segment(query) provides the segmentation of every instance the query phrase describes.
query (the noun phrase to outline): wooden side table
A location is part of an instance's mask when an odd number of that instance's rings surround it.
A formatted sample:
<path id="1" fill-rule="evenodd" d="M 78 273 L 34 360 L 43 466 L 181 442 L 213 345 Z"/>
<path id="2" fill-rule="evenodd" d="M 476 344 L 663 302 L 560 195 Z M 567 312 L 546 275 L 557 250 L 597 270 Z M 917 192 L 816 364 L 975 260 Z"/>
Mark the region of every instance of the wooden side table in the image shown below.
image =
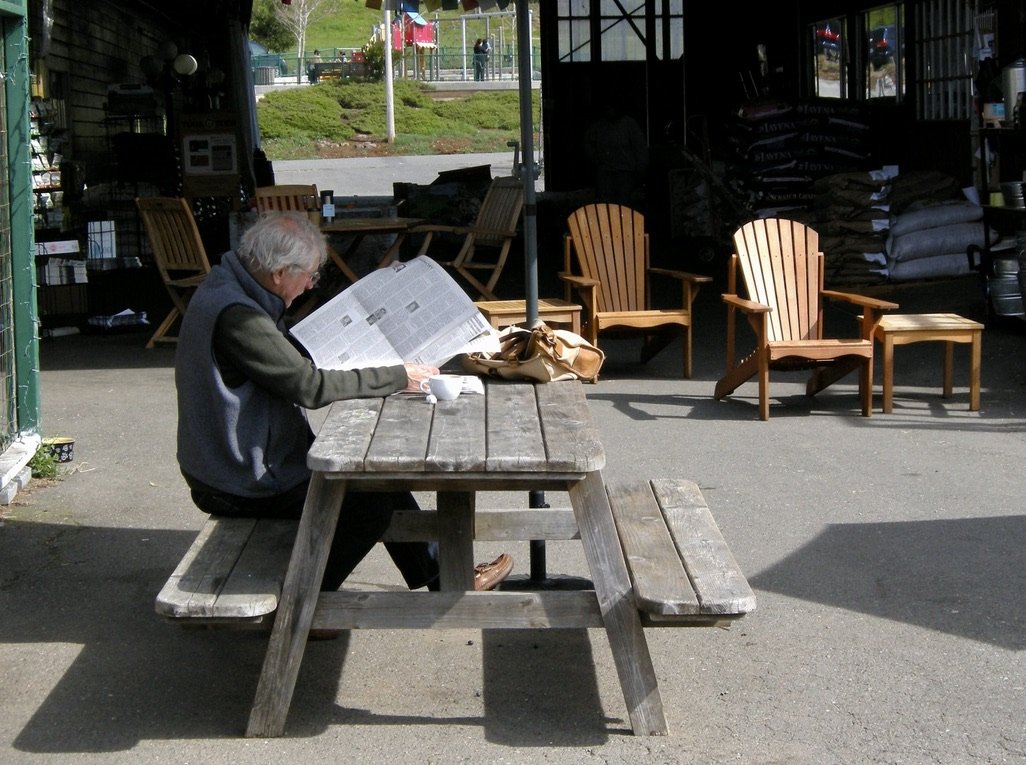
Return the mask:
<path id="1" fill-rule="evenodd" d="M 953 389 L 953 349 L 955 343 L 971 344 L 970 359 L 970 411 L 979 411 L 980 405 L 981 342 L 984 324 L 950 313 L 932 314 L 884 314 L 874 333 L 874 338 L 883 344 L 883 413 L 891 413 L 893 408 L 893 362 L 894 346 L 927 341 L 940 341 L 945 342 L 943 380 L 943 394 L 945 398 L 951 397 Z"/>
<path id="2" fill-rule="evenodd" d="M 479 301 L 475 304 L 493 327 L 497 329 L 511 325 L 524 323 L 526 319 L 526 300 L 497 300 L 495 301 Z M 538 317 L 548 323 L 570 324 L 572 332 L 581 334 L 581 306 L 561 299 L 549 298 L 539 298 L 538 303 Z"/>

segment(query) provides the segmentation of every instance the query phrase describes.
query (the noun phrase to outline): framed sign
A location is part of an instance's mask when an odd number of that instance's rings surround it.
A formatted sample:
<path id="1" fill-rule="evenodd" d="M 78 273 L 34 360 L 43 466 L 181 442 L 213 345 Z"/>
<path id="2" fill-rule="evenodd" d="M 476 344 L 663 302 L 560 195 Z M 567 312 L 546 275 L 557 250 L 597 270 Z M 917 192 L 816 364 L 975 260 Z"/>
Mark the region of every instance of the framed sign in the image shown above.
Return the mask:
<path id="1" fill-rule="evenodd" d="M 183 186 L 187 196 L 237 196 L 239 182 L 238 142 L 236 135 L 236 121 L 234 115 L 225 113 L 184 114 L 181 123 L 181 132 L 183 167 Z"/>

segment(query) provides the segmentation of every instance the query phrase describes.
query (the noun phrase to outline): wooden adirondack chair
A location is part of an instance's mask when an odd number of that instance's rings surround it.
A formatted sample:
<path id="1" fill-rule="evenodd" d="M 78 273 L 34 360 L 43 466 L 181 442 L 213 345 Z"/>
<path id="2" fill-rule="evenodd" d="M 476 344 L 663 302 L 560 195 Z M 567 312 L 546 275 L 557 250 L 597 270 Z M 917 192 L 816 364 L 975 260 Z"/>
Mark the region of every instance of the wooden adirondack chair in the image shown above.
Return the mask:
<path id="1" fill-rule="evenodd" d="M 256 188 L 254 196 L 258 213 L 273 211 L 298 212 L 306 212 L 319 209 L 320 202 L 317 187 L 313 184 L 296 184 L 294 185 L 279 185 L 260 187 Z"/>
<path id="2" fill-rule="evenodd" d="M 873 353 L 873 331 L 880 319 L 880 312 L 898 308 L 896 303 L 824 289 L 824 260 L 817 231 L 796 222 L 771 218 L 751 221 L 743 225 L 733 236 L 735 251 L 730 260 L 728 274 L 728 292 L 722 296 L 727 305 L 727 371 L 715 386 L 715 397 L 718 401 L 758 374 L 760 419 L 769 418 L 768 391 L 770 369 L 795 370 L 812 369 L 813 373 L 807 384 L 807 395 L 813 395 L 855 369 L 860 369 L 859 388 L 864 416 L 870 416 L 872 407 Z M 849 302 L 863 310 L 860 337 L 847 339 L 824 339 L 823 297 Z M 744 313 L 756 335 L 755 349 L 740 362 L 735 361 L 736 313 Z M 737 295 L 737 274 L 739 268 L 749 299 Z"/>
<path id="3" fill-rule="evenodd" d="M 146 347 L 153 348 L 157 342 L 172 343 L 177 342 L 177 337 L 168 334 L 172 326 L 185 311 L 191 294 L 208 275 L 210 266 L 190 205 L 186 199 L 174 197 L 140 197 L 135 200 L 149 239 L 155 263 L 172 302 L 172 308 L 148 341 Z"/>
<path id="4" fill-rule="evenodd" d="M 641 359 L 643 364 L 670 341 L 665 329 L 679 328 L 683 335 L 683 355 L 684 377 L 692 376 L 692 303 L 702 283 L 712 282 L 711 277 L 649 266 L 649 236 L 645 229 L 643 215 L 633 209 L 615 204 L 590 204 L 576 210 L 567 219 L 569 232 L 564 239 L 564 271 L 559 275 L 566 285 L 566 299 L 571 300 L 571 290 L 576 288 L 584 307 L 584 334 L 596 346 L 599 334 L 606 331 L 626 331 L 647 336 Z M 679 279 L 683 289 L 681 308 L 653 309 L 650 304 L 649 276 L 653 274 Z M 576 255 L 577 272 L 573 270 L 572 254 Z"/>
<path id="5" fill-rule="evenodd" d="M 451 260 L 438 262 L 454 271 L 481 294 L 481 300 L 497 300 L 494 290 L 506 262 L 511 245 L 516 235 L 523 205 L 523 182 L 513 177 L 500 177 L 492 180 L 474 223 L 467 227 L 425 224 L 410 229 L 410 234 L 425 234 L 424 240 L 417 255 L 428 254 L 435 233 L 448 233 L 465 237 L 462 245 L 456 256 Z M 478 257 L 481 247 L 498 252 L 494 257 L 486 260 Z M 474 272 L 485 274 L 479 278 Z"/>

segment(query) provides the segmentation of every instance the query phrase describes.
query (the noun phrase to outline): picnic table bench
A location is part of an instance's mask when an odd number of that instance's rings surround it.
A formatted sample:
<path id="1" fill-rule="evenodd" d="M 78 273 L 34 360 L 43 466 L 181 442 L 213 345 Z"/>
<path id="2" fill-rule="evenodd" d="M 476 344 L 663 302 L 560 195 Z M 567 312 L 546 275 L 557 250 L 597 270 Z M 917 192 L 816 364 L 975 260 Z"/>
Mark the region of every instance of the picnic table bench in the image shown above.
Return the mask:
<path id="1" fill-rule="evenodd" d="M 361 77 L 365 75 L 367 67 L 365 63 L 356 61 L 331 61 L 314 63 L 310 65 L 316 73 L 318 79 L 346 79 L 352 77 Z"/>
<path id="2" fill-rule="evenodd" d="M 170 619 L 241 626 L 268 624 L 276 611 L 298 524 L 296 520 L 241 518 L 210 516 L 156 598 L 156 612 Z"/>
<path id="3" fill-rule="evenodd" d="M 607 484 L 606 489 L 633 589 L 634 599 L 645 626 L 707 626 L 742 616 L 755 609 L 755 597 L 720 532 L 698 486 L 692 481 L 667 479 Z M 172 620 L 243 627 L 267 626 L 277 607 L 298 523 L 294 520 L 210 517 L 156 598 L 156 612 Z M 540 508 L 523 510 L 481 510 L 476 514 L 475 541 L 501 541 L 509 538 L 509 528 L 518 528 L 533 538 L 568 540 L 580 538 L 573 512 L 570 508 Z M 427 540 L 437 537 L 436 511 L 397 511 L 385 539 L 397 541 Z"/>

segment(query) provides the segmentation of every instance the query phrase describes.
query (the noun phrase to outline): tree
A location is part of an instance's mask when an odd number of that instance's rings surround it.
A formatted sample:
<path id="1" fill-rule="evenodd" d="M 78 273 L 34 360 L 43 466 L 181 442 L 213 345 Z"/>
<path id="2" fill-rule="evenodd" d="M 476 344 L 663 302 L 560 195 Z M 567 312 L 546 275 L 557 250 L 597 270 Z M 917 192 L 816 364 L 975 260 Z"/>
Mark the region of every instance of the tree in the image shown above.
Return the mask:
<path id="1" fill-rule="evenodd" d="M 306 32 L 311 22 L 319 18 L 340 10 L 340 0 L 292 0 L 288 6 L 276 0 L 272 7 L 276 19 L 291 32 L 296 42 L 297 55 L 300 62 L 305 60 L 305 48 Z"/>
<path id="2" fill-rule="evenodd" d="M 253 7 L 249 30 L 250 38 L 260 43 L 271 52 L 280 53 L 287 51 L 294 41 L 293 33 L 275 16 L 275 9 L 283 4 L 279 0 L 255 0 Z"/>
<path id="3" fill-rule="evenodd" d="M 383 78 L 384 68 L 385 50 L 384 41 L 377 39 L 365 45 L 363 49 L 364 53 L 367 75 L 370 79 L 379 80 Z"/>

